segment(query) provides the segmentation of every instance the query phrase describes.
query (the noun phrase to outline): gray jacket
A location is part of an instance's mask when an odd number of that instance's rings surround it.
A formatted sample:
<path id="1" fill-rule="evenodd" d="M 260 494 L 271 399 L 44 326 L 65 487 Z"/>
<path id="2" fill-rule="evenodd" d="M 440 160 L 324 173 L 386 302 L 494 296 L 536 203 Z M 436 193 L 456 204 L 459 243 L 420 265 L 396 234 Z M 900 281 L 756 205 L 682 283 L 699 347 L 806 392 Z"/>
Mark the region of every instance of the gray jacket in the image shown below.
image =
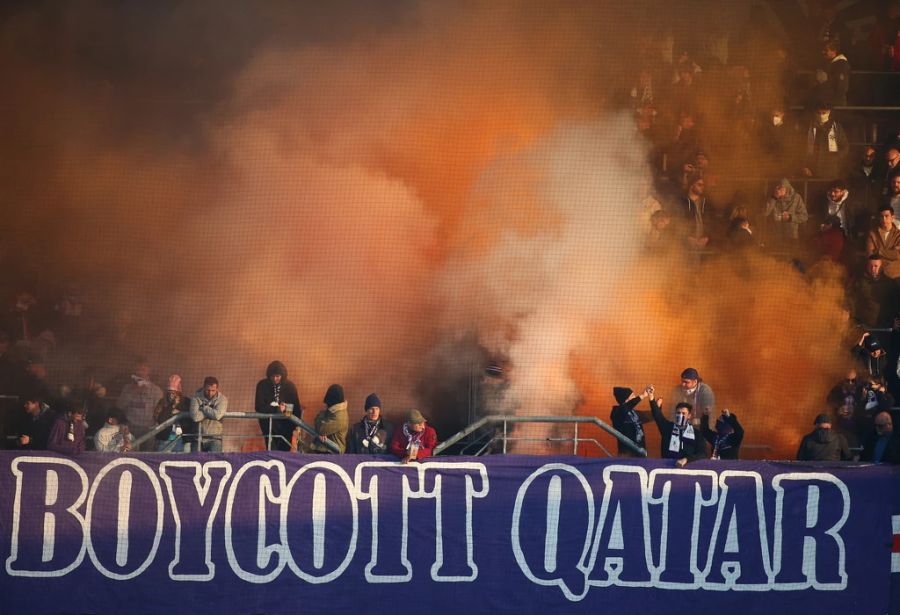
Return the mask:
<path id="1" fill-rule="evenodd" d="M 200 424 L 204 438 L 208 437 L 221 439 L 223 431 L 222 419 L 227 412 L 228 402 L 227 398 L 220 392 L 210 400 L 206 399 L 201 387 L 190 400 L 190 416 L 193 421 Z"/>

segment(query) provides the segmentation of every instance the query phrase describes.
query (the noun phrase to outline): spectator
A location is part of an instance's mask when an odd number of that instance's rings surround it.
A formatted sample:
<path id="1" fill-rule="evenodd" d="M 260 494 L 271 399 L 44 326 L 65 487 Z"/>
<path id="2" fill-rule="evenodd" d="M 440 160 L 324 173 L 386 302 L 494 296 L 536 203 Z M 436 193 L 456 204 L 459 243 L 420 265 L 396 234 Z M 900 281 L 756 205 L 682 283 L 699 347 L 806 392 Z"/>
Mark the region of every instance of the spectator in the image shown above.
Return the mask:
<path id="1" fill-rule="evenodd" d="M 850 66 L 846 56 L 840 53 L 838 43 L 834 41 L 827 41 L 823 47 L 822 54 L 826 62 L 825 67 L 816 71 L 816 79 L 819 84 L 816 89 L 816 98 L 829 101 L 834 106 L 846 106 L 850 75 Z"/>
<path id="2" fill-rule="evenodd" d="M 395 431 L 390 446 L 391 453 L 400 459 L 404 464 L 414 461 L 422 460 L 431 456 L 438 442 L 435 430 L 426 424 L 426 420 L 419 410 L 414 409 L 409 411 L 407 418 L 401 428 Z"/>
<path id="3" fill-rule="evenodd" d="M 37 301 L 35 293 L 28 289 L 20 288 L 15 294 L 8 308 L 3 329 L 11 333 L 14 342 L 21 342 L 28 343 L 39 334 L 42 327 L 36 315 L 37 309 Z"/>
<path id="4" fill-rule="evenodd" d="M 182 385 L 182 378 L 177 374 L 172 374 L 168 379 L 166 394 L 156 404 L 153 414 L 155 423 L 159 425 L 174 416 L 188 412 L 188 416 L 183 417 L 174 422 L 171 427 L 156 434 L 156 451 L 161 452 L 168 452 L 183 453 L 195 441 L 193 437 L 194 425 L 189 415 L 190 409 L 190 401 L 183 396 Z"/>
<path id="5" fill-rule="evenodd" d="M 15 448 L 22 450 L 46 450 L 50 433 L 56 418 L 56 413 L 52 411 L 40 393 L 32 392 L 22 396 L 24 403 L 23 407 L 26 415 L 19 424 L 18 435 Z"/>
<path id="6" fill-rule="evenodd" d="M 129 430 L 126 417 L 119 409 L 113 408 L 109 413 L 105 423 L 96 433 L 94 437 L 94 446 L 96 451 L 101 452 L 112 452 L 121 453 L 130 451 L 132 446 L 133 438 Z"/>
<path id="7" fill-rule="evenodd" d="M 737 251 L 742 251 L 755 248 L 759 245 L 754 238 L 749 219 L 743 216 L 739 216 L 732 218 L 730 227 L 727 238 L 728 247 L 732 250 Z"/>
<path id="8" fill-rule="evenodd" d="M 661 435 L 661 457 L 675 460 L 678 467 L 684 467 L 688 462 L 706 458 L 705 445 L 701 436 L 692 423 L 692 404 L 685 402 L 680 402 L 675 407 L 675 422 L 667 420 L 663 415 L 661 407 L 662 400 L 650 400 L 651 412 Z"/>
<path id="9" fill-rule="evenodd" d="M 900 173 L 892 177 L 886 201 L 887 205 L 891 207 L 896 212 L 900 212 Z M 895 214 L 895 225 L 900 224 Z"/>
<path id="10" fill-rule="evenodd" d="M 302 409 L 296 385 L 288 379 L 288 373 L 284 364 L 279 361 L 273 361 L 266 367 L 266 378 L 257 382 L 255 397 L 255 412 L 262 414 L 272 414 L 282 416 L 293 416 L 298 419 L 302 419 Z M 296 427 L 294 423 L 288 419 L 271 420 L 260 419 L 259 423 L 265 446 L 269 450 L 290 451 Z M 271 423 L 271 439 L 268 435 Z"/>
<path id="11" fill-rule="evenodd" d="M 884 175 L 877 166 L 877 150 L 871 146 L 866 146 L 863 153 L 863 157 L 851 171 L 850 176 L 850 188 L 861 204 L 857 212 L 857 219 L 859 214 L 873 209 L 880 200 L 882 193 L 881 181 Z"/>
<path id="12" fill-rule="evenodd" d="M 853 350 L 854 355 L 858 358 L 865 368 L 873 377 L 878 378 L 883 377 L 886 360 L 886 351 L 877 336 L 868 332 L 864 332 Z"/>
<path id="13" fill-rule="evenodd" d="M 82 406 L 71 407 L 62 415 L 57 417 L 51 429 L 47 443 L 47 450 L 72 456 L 76 456 L 84 451 L 85 443 L 85 425 L 84 421 L 85 411 Z"/>
<path id="14" fill-rule="evenodd" d="M 315 427 L 318 435 L 311 442 L 308 448 L 309 452 L 318 453 L 332 453 L 333 451 L 324 444 L 329 441 L 337 447 L 340 453 L 345 453 L 348 424 L 348 411 L 343 388 L 337 384 L 332 384 L 327 390 L 323 400 L 325 407 L 317 415 L 315 421 Z"/>
<path id="15" fill-rule="evenodd" d="M 797 455 L 797 460 L 804 461 L 842 461 L 851 459 L 851 452 L 844 436 L 833 431 L 831 421 L 827 414 L 821 413 L 814 419 L 815 429 L 803 437 Z"/>
<path id="16" fill-rule="evenodd" d="M 889 410 L 894 406 L 894 396 L 887 390 L 883 379 L 878 377 L 872 377 L 864 387 L 857 407 L 860 412 L 862 419 L 867 423 L 871 423 L 871 419 L 879 412 Z"/>
<path id="17" fill-rule="evenodd" d="M 886 165 L 884 169 L 882 188 L 882 195 L 889 196 L 892 192 L 893 180 L 895 176 L 900 175 L 900 149 L 897 146 L 888 148 L 885 155 Z"/>
<path id="18" fill-rule="evenodd" d="M 659 210 L 654 212 L 650 217 L 650 222 L 651 228 L 647 240 L 646 248 L 650 255 L 654 255 L 669 256 L 673 250 L 677 247 L 677 239 L 672 229 L 671 222 L 671 216 L 666 210 Z"/>
<path id="19" fill-rule="evenodd" d="M 863 274 L 855 277 L 850 286 L 851 313 L 854 319 L 865 327 L 878 328 L 891 326 L 895 312 L 897 285 L 893 280 L 882 274 L 882 260 L 878 254 L 872 254 L 867 259 Z"/>
<path id="20" fill-rule="evenodd" d="M 154 423 L 153 419 L 155 406 L 163 396 L 162 390 L 151 381 L 151 369 L 147 360 L 139 359 L 136 363 L 129 382 L 123 388 L 119 396 L 116 406 L 124 412 L 133 432 L 140 436 L 151 430 Z"/>
<path id="21" fill-rule="evenodd" d="M 392 440 L 394 428 L 392 424 L 384 420 L 381 414 L 381 401 L 376 394 L 372 393 L 365 399 L 365 417 L 350 428 L 347 441 L 347 453 L 356 454 L 385 454 Z"/>
<path id="22" fill-rule="evenodd" d="M 836 216 L 839 220 L 839 226 L 846 235 L 852 235 L 852 225 L 856 220 L 857 216 L 857 212 L 860 208 L 854 201 L 850 200 L 850 193 L 847 187 L 847 183 L 842 180 L 835 180 L 829 185 L 825 200 L 825 205 L 822 212 L 824 218 L 831 216 Z"/>
<path id="23" fill-rule="evenodd" d="M 772 196 L 766 203 L 766 219 L 772 223 L 772 235 L 775 241 L 783 245 L 792 242 L 796 242 L 800 235 L 800 225 L 805 223 L 810 218 L 806 210 L 806 204 L 788 180 L 784 178 L 777 184 L 772 192 Z"/>
<path id="24" fill-rule="evenodd" d="M 689 247 L 696 250 L 701 250 L 706 247 L 709 239 L 704 227 L 704 215 L 707 205 L 707 200 L 704 195 L 705 187 L 705 180 L 698 176 L 689 180 L 687 191 L 680 201 L 681 224 L 684 236 Z"/>
<path id="25" fill-rule="evenodd" d="M 672 399 L 674 404 L 685 403 L 690 404 L 691 408 L 702 408 L 705 413 L 707 409 L 714 414 L 715 411 L 715 394 L 709 385 L 702 381 L 696 368 L 686 368 L 681 374 L 681 383 L 672 390 Z"/>
<path id="26" fill-rule="evenodd" d="M 635 408 L 646 396 L 653 400 L 654 390 L 653 386 L 648 386 L 637 396 L 632 389 L 625 387 L 613 387 L 613 395 L 617 403 L 612 409 L 610 417 L 613 427 L 634 443 L 637 447 L 646 449 L 645 435 L 642 424 L 650 422 L 653 418 L 651 412 L 641 411 L 636 411 Z M 619 456 L 635 457 L 637 455 L 620 441 L 617 441 Z"/>
<path id="27" fill-rule="evenodd" d="M 869 232 L 866 244 L 866 253 L 872 255 L 878 255 L 882 262 L 883 274 L 893 280 L 900 277 L 900 230 L 894 224 L 894 209 L 889 205 L 883 205 L 878 211 L 878 226 Z"/>
<path id="28" fill-rule="evenodd" d="M 842 406 L 847 405 L 855 407 L 860 403 L 863 395 L 862 391 L 863 387 L 858 378 L 857 371 L 854 367 L 848 370 L 845 378 L 834 386 L 829 392 L 826 398 L 827 403 L 832 410 L 836 410 Z"/>
<path id="29" fill-rule="evenodd" d="M 767 157 L 765 166 L 767 171 L 776 175 L 782 175 L 795 172 L 798 165 L 796 148 L 797 132 L 793 124 L 788 124 L 783 106 L 779 105 L 774 107 L 759 124 L 759 132 L 758 137 L 761 148 Z"/>
<path id="30" fill-rule="evenodd" d="M 202 388 L 198 389 L 195 395 L 191 400 L 189 409 L 190 417 L 198 426 L 198 442 L 200 446 L 199 450 L 203 452 L 222 452 L 222 446 L 223 425 L 222 420 L 227 412 L 228 400 L 219 390 L 219 382 L 215 377 L 209 376 L 204 379 Z"/>
<path id="31" fill-rule="evenodd" d="M 831 103 L 822 103 L 816 106 L 816 111 L 807 131 L 806 150 L 806 165 L 802 171 L 805 176 L 827 179 L 836 179 L 842 176 L 842 171 L 849 148 L 849 142 L 846 134 L 842 126 L 832 118 Z"/>
<path id="32" fill-rule="evenodd" d="M 736 417 L 729 409 L 725 408 L 715 424 L 715 432 L 709 428 L 709 414 L 705 412 L 701 417 L 701 429 L 704 437 L 712 447 L 711 459 L 718 459 L 735 460 L 739 458 L 739 451 L 744 435 L 744 431 Z"/>
<path id="33" fill-rule="evenodd" d="M 843 262 L 843 258 L 846 239 L 841 225 L 841 221 L 839 217 L 835 215 L 828 215 L 822 224 L 819 231 L 814 239 L 815 252 L 821 258 L 825 258 L 837 263 Z"/>
<path id="34" fill-rule="evenodd" d="M 874 429 L 867 434 L 863 442 L 863 449 L 859 459 L 863 461 L 868 461 L 880 463 L 900 464 L 900 441 L 893 432 L 892 419 L 891 414 L 887 411 L 882 411 L 874 416 Z"/>

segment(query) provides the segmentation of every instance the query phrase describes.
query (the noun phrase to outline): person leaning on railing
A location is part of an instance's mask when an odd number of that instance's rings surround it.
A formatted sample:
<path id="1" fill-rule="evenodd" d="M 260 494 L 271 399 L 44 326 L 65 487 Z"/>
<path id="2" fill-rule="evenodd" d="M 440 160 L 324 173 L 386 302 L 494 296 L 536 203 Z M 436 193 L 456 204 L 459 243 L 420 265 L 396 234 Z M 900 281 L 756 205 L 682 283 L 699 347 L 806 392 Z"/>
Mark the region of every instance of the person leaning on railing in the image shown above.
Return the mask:
<path id="1" fill-rule="evenodd" d="M 337 384 L 332 384 L 328 389 L 323 399 L 325 406 L 317 415 L 315 421 L 315 426 L 318 436 L 311 441 L 307 447 L 307 452 L 316 453 L 334 453 L 325 443 L 329 441 L 338 447 L 340 453 L 344 453 L 346 449 L 346 440 L 349 421 L 348 417 L 347 404 L 342 386 Z"/>
<path id="2" fill-rule="evenodd" d="M 199 429 L 198 438 L 199 450 L 203 452 L 222 452 L 223 418 L 227 412 L 228 400 L 219 390 L 219 382 L 215 377 L 209 376 L 204 379 L 203 387 L 197 391 L 190 403 L 190 415 L 192 420 L 198 424 Z"/>
<path id="3" fill-rule="evenodd" d="M 421 460 L 430 457 L 438 443 L 436 431 L 426 424 L 426 420 L 420 411 L 413 409 L 408 414 L 406 422 L 400 428 L 395 430 L 390 447 L 390 452 L 397 457 L 404 463 Z"/>

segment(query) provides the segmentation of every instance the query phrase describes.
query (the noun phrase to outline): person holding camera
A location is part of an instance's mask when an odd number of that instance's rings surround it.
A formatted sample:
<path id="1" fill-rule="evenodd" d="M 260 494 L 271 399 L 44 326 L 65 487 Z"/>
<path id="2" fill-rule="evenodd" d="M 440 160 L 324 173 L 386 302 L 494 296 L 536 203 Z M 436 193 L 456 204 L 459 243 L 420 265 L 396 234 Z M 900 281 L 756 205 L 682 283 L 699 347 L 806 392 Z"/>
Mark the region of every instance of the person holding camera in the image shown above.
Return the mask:
<path id="1" fill-rule="evenodd" d="M 640 448 L 646 448 L 645 435 L 642 424 L 652 421 L 652 413 L 645 411 L 636 411 L 635 407 L 645 398 L 653 399 L 654 387 L 650 384 L 637 396 L 632 389 L 625 387 L 613 387 L 613 395 L 617 403 L 612 409 L 610 416 L 613 427 L 620 432 Z M 630 448 L 624 445 L 621 441 L 617 441 L 618 449 L 618 455 L 632 457 L 637 456 Z"/>
<path id="2" fill-rule="evenodd" d="M 198 427 L 198 443 L 202 452 L 222 452 L 222 436 L 224 429 L 222 421 L 227 411 L 228 405 L 228 400 L 219 390 L 219 383 L 216 377 L 209 376 L 204 379 L 202 388 L 198 390 L 190 402 L 190 417 Z"/>

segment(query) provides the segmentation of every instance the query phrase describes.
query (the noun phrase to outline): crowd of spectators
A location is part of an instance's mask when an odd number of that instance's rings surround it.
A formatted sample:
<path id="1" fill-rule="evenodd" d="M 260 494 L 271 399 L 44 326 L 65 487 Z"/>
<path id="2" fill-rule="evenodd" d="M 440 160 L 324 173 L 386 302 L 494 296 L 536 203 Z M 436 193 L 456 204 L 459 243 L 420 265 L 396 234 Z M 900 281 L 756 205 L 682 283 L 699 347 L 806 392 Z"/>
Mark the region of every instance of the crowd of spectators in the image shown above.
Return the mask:
<path id="1" fill-rule="evenodd" d="M 704 47 L 677 47 L 669 57 L 657 44 L 641 42 L 634 51 L 634 72 L 609 102 L 632 110 L 635 124 L 647 143 L 653 176 L 635 209 L 644 226 L 647 252 L 669 256 L 678 251 L 693 262 L 724 255 L 762 253 L 788 260 L 803 272 L 823 260 L 845 269 L 849 315 L 867 334 L 848 350 L 859 373 L 828 393 L 829 416 L 816 418 L 818 440 L 827 440 L 826 425 L 848 442 L 838 452 L 888 461 L 896 448 L 872 436 L 891 432 L 881 413 L 889 411 L 900 388 L 900 156 L 899 112 L 880 132 L 879 140 L 870 139 L 870 121 L 846 109 L 854 97 L 854 68 L 900 71 L 900 4 L 893 2 L 867 38 L 853 37 L 832 4 L 803 29 L 804 35 L 786 42 L 762 32 L 735 43 L 730 56 Z M 48 382 L 46 363 L 64 349 L 83 349 L 86 336 L 98 339 L 98 315 L 88 313 L 79 284 L 64 282 L 55 293 L 41 287 L 40 276 L 29 275 L 27 259 L 14 262 L 9 242 L 0 247 L 7 271 L 17 270 L 19 275 L 1 289 L 10 299 L 0 324 L 0 435 L 10 447 L 60 450 L 75 454 L 86 446 L 105 451 L 130 451 L 135 439 L 165 423 L 144 450 L 173 451 L 222 451 L 222 419 L 229 406 L 216 378 L 208 376 L 192 395 L 185 394 L 179 374 L 168 376 L 165 390 L 156 383 L 148 360 L 137 359 L 130 372 L 102 385 L 89 369 L 78 382 Z M 616 389 L 613 423 L 639 446 L 643 446 L 643 423 L 655 421 L 663 437 L 661 455 L 683 461 L 705 456 L 736 458 L 744 432 L 733 412 L 716 413 L 711 389 L 688 369 L 671 398 L 674 414 L 665 417 L 652 387 L 636 395 L 629 389 Z M 351 426 L 342 387 L 333 384 L 324 397 L 325 408 L 313 419 L 317 436 L 302 447 L 313 452 L 392 453 L 406 461 L 426 457 L 436 444 L 436 434 L 416 410 L 396 430 L 383 419 L 377 395 L 368 396 L 363 421 Z M 255 411 L 302 419 L 302 405 L 283 363 L 271 362 L 256 389 Z M 259 420 L 267 448 L 297 451 L 296 422 Z M 651 399 L 651 413 L 640 414 L 633 407 L 643 396 Z M 764 52 L 752 42 L 761 38 L 769 41 Z M 811 440 L 800 451 L 816 448 Z"/>

